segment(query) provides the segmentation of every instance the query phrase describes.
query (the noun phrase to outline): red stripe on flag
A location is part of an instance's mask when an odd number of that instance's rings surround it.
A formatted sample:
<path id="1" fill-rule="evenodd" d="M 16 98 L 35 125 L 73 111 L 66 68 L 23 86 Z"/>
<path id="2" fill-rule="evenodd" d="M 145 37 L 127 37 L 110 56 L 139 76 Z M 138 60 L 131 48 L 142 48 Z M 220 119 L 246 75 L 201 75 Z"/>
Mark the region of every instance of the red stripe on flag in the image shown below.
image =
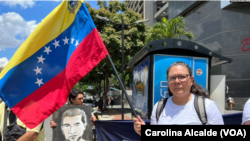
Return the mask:
<path id="1" fill-rule="evenodd" d="M 77 82 L 97 65 L 101 60 L 105 58 L 108 53 L 104 44 L 96 28 L 79 44 L 79 45 L 75 51 L 73 52 L 65 69 L 56 76 L 27 97 L 16 105 L 11 109 L 24 124 L 28 127 L 32 129 L 38 125 L 57 110 L 66 103 L 68 96 L 70 91 Z"/>

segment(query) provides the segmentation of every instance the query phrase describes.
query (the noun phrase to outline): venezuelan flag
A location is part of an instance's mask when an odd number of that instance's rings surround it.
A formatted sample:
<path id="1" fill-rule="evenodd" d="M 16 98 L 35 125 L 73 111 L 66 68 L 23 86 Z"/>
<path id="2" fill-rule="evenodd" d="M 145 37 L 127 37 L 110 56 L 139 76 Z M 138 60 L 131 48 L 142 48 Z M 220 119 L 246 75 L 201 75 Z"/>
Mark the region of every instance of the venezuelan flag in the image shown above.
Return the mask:
<path id="1" fill-rule="evenodd" d="M 27 127 L 34 128 L 62 106 L 66 103 L 70 91 L 74 85 L 103 59 L 109 54 L 99 34 L 87 9 L 84 3 L 80 1 L 62 1 L 62 3 L 49 14 L 37 27 L 33 32 L 19 48 L 9 62 L 0 75 L 0 96 L 8 106 Z"/>

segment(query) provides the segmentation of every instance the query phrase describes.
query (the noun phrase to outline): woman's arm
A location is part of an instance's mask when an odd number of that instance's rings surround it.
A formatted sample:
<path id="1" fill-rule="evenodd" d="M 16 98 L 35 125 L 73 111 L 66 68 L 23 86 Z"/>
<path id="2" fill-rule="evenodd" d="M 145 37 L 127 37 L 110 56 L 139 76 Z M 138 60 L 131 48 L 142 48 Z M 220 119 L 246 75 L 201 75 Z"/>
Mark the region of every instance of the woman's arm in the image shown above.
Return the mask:
<path id="1" fill-rule="evenodd" d="M 31 131 L 27 131 L 25 134 L 20 137 L 17 141 L 32 141 L 37 138 L 38 134 L 37 132 Z"/>
<path id="2" fill-rule="evenodd" d="M 243 125 L 250 125 L 250 120 L 249 120 L 245 122 L 244 121 Z"/>
<path id="3" fill-rule="evenodd" d="M 27 127 L 26 128 L 26 133 L 19 138 L 18 141 L 32 141 L 37 138 L 39 134 L 43 127 L 44 122 L 43 124 L 43 122 L 41 123 L 37 126 L 35 128 L 31 129 Z M 20 127 L 21 125 L 19 124 L 24 124 L 18 119 L 17 118 L 17 123 Z"/>
<path id="4" fill-rule="evenodd" d="M 137 117 L 139 118 L 133 118 L 134 122 L 134 128 L 135 132 L 141 136 L 141 125 L 146 125 L 144 121 L 140 118 L 140 116 Z"/>

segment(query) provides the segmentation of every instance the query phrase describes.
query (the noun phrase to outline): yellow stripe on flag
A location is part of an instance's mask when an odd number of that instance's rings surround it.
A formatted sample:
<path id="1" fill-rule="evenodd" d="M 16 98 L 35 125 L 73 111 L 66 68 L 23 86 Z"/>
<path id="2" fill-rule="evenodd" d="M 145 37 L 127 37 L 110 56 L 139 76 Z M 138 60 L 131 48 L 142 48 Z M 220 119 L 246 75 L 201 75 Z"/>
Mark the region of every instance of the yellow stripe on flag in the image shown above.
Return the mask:
<path id="1" fill-rule="evenodd" d="M 52 40 L 57 37 L 64 31 L 72 24 L 79 9 L 82 5 L 81 1 L 78 1 L 78 6 L 75 10 L 74 14 L 68 10 L 69 1 L 64 1 L 50 13 L 36 28 L 29 36 L 24 43 L 20 46 L 11 59 L 7 65 L 0 74 L 0 79 L 2 79 L 5 74 L 11 69 L 24 61 L 35 53 L 40 49 L 43 47 Z"/>

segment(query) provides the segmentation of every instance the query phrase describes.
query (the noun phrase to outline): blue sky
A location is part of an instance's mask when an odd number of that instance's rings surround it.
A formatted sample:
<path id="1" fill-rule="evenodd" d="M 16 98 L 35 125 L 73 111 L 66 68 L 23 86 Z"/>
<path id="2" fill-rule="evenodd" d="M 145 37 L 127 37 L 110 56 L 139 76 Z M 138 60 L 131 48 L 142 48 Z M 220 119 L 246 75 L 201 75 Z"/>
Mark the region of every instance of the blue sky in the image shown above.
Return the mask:
<path id="1" fill-rule="evenodd" d="M 29 35 L 36 27 L 51 11 L 58 6 L 61 2 L 60 0 L 54 1 L 41 1 L 29 0 L 21 1 L 23 0 L 13 1 L 6 1 L 0 0 L 0 67 L 2 67 L 6 66 L 8 62 L 14 54 L 18 48 L 25 40 Z M 97 9 L 99 8 L 96 1 L 91 0 L 87 0 L 91 5 L 93 7 Z"/>

